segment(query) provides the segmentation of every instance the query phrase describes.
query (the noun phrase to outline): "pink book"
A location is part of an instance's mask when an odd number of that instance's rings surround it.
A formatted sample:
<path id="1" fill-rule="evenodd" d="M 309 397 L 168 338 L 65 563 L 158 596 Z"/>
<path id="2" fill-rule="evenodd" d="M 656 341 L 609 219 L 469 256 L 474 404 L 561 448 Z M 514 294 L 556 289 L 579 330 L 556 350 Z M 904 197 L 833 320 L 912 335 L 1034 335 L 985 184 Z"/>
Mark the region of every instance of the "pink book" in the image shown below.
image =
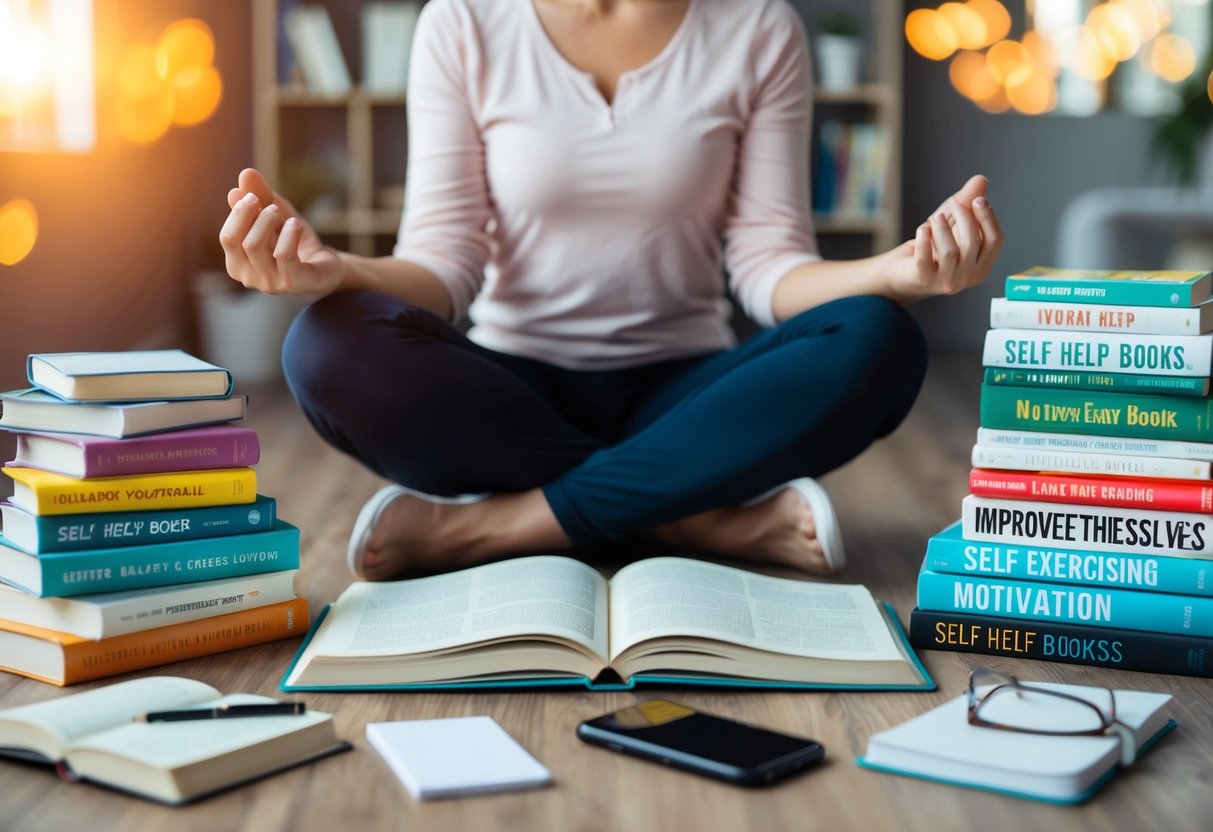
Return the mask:
<path id="1" fill-rule="evenodd" d="M 123 439 L 74 434 L 18 432 L 16 457 L 9 466 L 36 468 L 81 478 L 120 476 L 135 474 L 245 467 L 254 465 L 259 459 L 259 442 L 254 429 L 229 425 L 219 425 Z"/>

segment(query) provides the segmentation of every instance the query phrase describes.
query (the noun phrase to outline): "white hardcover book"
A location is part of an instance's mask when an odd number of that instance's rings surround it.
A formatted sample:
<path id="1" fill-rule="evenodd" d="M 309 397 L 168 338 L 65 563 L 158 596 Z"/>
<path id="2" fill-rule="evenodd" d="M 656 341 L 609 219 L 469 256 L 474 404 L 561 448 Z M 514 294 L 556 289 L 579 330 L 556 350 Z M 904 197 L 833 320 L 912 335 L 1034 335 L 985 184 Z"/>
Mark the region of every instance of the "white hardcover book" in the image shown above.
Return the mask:
<path id="1" fill-rule="evenodd" d="M 1089 435 L 979 428 L 977 432 L 977 444 L 986 447 L 1015 447 L 1134 456 L 1147 456 L 1206 461 L 1213 461 L 1213 443 L 1204 443 L 1175 440 L 1135 439 Z"/>
<path id="2" fill-rule="evenodd" d="M 1195 307 L 1174 308 L 1075 303 L 1053 303 L 1037 301 L 1018 301 L 995 297 L 991 302 L 990 325 L 994 328 L 1022 328 L 1027 329 L 1113 332 L 1144 335 L 1199 335 L 1213 331 L 1213 301 L 1207 301 Z"/>
<path id="3" fill-rule="evenodd" d="M 326 9 L 321 6 L 300 6 L 288 10 L 283 19 L 284 28 L 295 54 L 307 86 L 323 95 L 338 96 L 347 94 L 352 86 L 349 71 L 331 20 Z"/>
<path id="4" fill-rule="evenodd" d="M 1020 544 L 1028 546 L 1057 546 L 1077 550 L 1150 554 L 1208 559 L 1213 556 L 1213 529 L 1209 528 L 1213 515 L 1208 514 L 986 498 L 969 495 L 962 502 L 962 535 L 968 540 Z"/>
<path id="5" fill-rule="evenodd" d="M 1072 370 L 1151 375 L 1209 377 L 1213 362 L 1213 335 L 1185 336 L 1134 335 L 1070 331 L 1060 332 L 1010 328 L 988 330 L 983 353 L 983 367 Z"/>
<path id="6" fill-rule="evenodd" d="M 1074 451 L 1001 446 L 984 446 L 979 443 L 973 447 L 971 458 L 972 465 L 978 468 L 1029 471 L 1062 472 L 1089 475 L 1161 478 L 1183 480 L 1208 480 L 1211 475 L 1211 462 L 1158 457 L 1115 455 Z"/>
<path id="7" fill-rule="evenodd" d="M 295 599 L 294 580 L 298 570 L 286 570 L 189 584 L 152 587 L 68 598 L 40 598 L 0 583 L 0 617 L 22 624 L 98 640 L 270 605 Z M 164 565 L 149 560 L 143 567 L 153 570 Z"/>

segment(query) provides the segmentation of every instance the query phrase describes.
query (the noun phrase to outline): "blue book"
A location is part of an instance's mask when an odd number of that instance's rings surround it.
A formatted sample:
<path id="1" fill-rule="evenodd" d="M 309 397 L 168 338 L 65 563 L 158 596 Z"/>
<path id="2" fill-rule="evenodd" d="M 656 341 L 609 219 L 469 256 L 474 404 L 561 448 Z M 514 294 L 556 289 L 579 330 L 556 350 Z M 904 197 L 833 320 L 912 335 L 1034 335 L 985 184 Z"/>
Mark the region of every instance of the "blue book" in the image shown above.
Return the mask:
<path id="1" fill-rule="evenodd" d="M 222 578 L 299 568 L 299 529 L 279 519 L 272 531 L 140 546 L 53 553 L 34 555 L 14 547 L 0 534 L 0 580 L 34 595 L 42 597 L 66 597 L 211 580 Z"/>
<path id="2" fill-rule="evenodd" d="M 1141 553 L 1121 553 L 1060 549 L 1043 545 L 995 543 L 968 540 L 963 537 L 962 523 L 958 521 L 929 539 L 923 569 L 936 572 L 1021 580 L 1033 580 L 1093 586 L 1118 587 L 1145 591 L 1213 597 L 1213 561 L 1199 558 L 1173 557 Z"/>
<path id="3" fill-rule="evenodd" d="M 259 494 L 254 503 L 206 507 L 96 514 L 34 515 L 11 503 L 0 503 L 0 515 L 3 519 L 3 533 L 9 545 L 31 553 L 78 551 L 167 543 L 200 538 L 247 534 L 273 530 L 276 518 L 276 500 Z"/>
<path id="4" fill-rule="evenodd" d="M 32 354 L 27 357 L 27 378 L 31 384 L 65 400 L 87 402 L 160 401 L 205 398 L 225 398 L 231 395 L 234 381 L 230 372 L 179 350 L 91 352 Z"/>
<path id="5" fill-rule="evenodd" d="M 1213 598 L 1008 579 L 975 578 L 923 570 L 918 579 L 918 607 L 924 610 L 966 613 L 1024 620 L 1052 621 L 1208 637 L 1213 636 Z"/>

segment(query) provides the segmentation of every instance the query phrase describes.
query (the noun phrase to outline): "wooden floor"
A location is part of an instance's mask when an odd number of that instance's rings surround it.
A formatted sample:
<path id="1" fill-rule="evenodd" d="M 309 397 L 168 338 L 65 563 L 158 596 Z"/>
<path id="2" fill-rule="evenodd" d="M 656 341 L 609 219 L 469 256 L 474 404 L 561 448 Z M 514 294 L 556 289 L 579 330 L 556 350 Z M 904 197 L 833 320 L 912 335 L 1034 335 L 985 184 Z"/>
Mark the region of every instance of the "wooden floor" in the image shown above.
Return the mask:
<path id="1" fill-rule="evenodd" d="M 356 750 L 175 811 L 86 785 L 61 784 L 48 771 L 0 762 L 0 830 L 245 830 L 536 829 L 954 830 L 1124 829 L 1208 830 L 1213 819 L 1213 681 L 1022 661 L 989 661 L 1024 677 L 1171 692 L 1180 728 L 1084 808 L 1061 808 L 866 771 L 853 764 L 871 735 L 961 693 L 973 656 L 925 651 L 920 656 L 940 686 L 935 694 L 667 692 L 696 707 L 820 740 L 828 751 L 825 767 L 767 790 L 744 790 L 585 746 L 573 736 L 578 721 L 637 701 L 632 694 L 385 694 L 302 695 L 309 707 L 335 713 L 340 735 L 354 742 Z M 851 565 L 844 579 L 867 584 L 877 597 L 892 601 L 904 620 L 914 603 L 916 573 L 927 537 L 958 516 L 977 419 L 978 365 L 974 358 L 937 357 L 915 411 L 899 431 L 826 480 L 840 513 Z M 264 443 L 260 490 L 280 499 L 280 515 L 303 529 L 303 568 L 299 586 L 317 612 L 349 583 L 343 560 L 346 538 L 359 505 L 382 483 L 319 442 L 281 391 L 253 392 L 249 414 Z M 414 803 L 364 739 L 366 722 L 478 714 L 489 714 L 553 771 L 555 786 L 541 791 L 422 804 Z M 192 677 L 226 690 L 272 694 L 298 642 L 294 640 L 151 670 Z M 0 674 L 0 708 L 63 695 L 59 689 Z"/>

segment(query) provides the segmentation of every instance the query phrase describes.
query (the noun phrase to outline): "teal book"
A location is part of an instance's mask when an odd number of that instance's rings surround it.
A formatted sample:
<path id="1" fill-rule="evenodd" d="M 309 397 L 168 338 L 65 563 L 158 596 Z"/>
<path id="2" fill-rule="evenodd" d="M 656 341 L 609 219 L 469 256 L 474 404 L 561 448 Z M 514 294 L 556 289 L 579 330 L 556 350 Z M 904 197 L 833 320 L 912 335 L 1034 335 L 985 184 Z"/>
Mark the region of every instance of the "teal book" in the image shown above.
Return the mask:
<path id="1" fill-rule="evenodd" d="M 768 689 L 933 690 L 934 682 L 913 652 L 892 608 L 875 600 L 864 586 L 775 578 L 703 561 L 668 557 L 640 560 L 618 571 L 609 581 L 591 566 L 569 558 L 547 555 L 519 558 L 442 575 L 392 582 L 354 582 L 319 616 L 279 686 L 284 691 L 375 690 L 447 690 L 527 687 L 626 690 L 646 684 Z"/>
<path id="2" fill-rule="evenodd" d="M 299 568 L 299 529 L 279 519 L 271 531 L 139 546 L 50 553 L 30 554 L 12 546 L 0 534 L 0 580 L 34 595 L 42 597 L 66 597 L 196 582 Z"/>
<path id="3" fill-rule="evenodd" d="M 276 520 L 276 500 L 259 494 L 252 504 L 96 514 L 34 515 L 8 502 L 0 503 L 0 514 L 3 518 L 3 533 L 9 544 L 30 553 L 48 553 L 149 545 L 210 537 L 249 534 L 272 530 Z"/>
<path id="4" fill-rule="evenodd" d="M 87 402 L 160 401 L 205 398 L 226 398 L 232 394 L 233 380 L 230 372 L 179 350 L 151 350 L 143 351 L 90 352 L 32 354 L 27 357 L 27 378 L 31 384 L 65 400 Z"/>
<path id="5" fill-rule="evenodd" d="M 1041 545 L 1028 545 L 967 540 L 963 536 L 962 523 L 958 521 L 929 539 L 922 569 L 934 572 L 998 579 L 1033 580 L 1098 587 L 1110 587 L 1184 595 L 1213 597 L 1213 562 L 1202 558 L 1182 557 L 1126 552 L 1077 551 Z"/>
<path id="6" fill-rule="evenodd" d="M 1010 369 L 995 367 L 986 367 L 984 373 L 985 384 L 994 386 L 1060 388 L 1079 390 L 1201 397 L 1209 395 L 1210 379 L 1179 376 L 1164 376 L 1147 374 L 1115 373 L 1078 371 Z"/>
<path id="7" fill-rule="evenodd" d="M 962 576 L 924 570 L 918 575 L 917 606 L 922 610 L 976 614 L 1009 619 L 1051 621 L 1207 637 L 1213 637 L 1213 598 L 1083 585 L 1062 584 L 1010 579 Z"/>
<path id="8" fill-rule="evenodd" d="M 1002 387 L 984 383 L 981 388 L 980 419 L 983 428 L 1111 436 L 1134 439 L 1154 439 L 1205 442 L 1213 441 L 1213 398 L 1114 393 L 1053 388 Z"/>
<path id="9" fill-rule="evenodd" d="M 1081 270 L 1035 267 L 1021 273 L 1008 276 L 1005 283 L 1005 295 L 1008 300 L 1047 301 L 1153 307 L 1193 307 L 1210 298 L 1213 287 L 1213 273 L 1203 271 L 1123 271 Z"/>

